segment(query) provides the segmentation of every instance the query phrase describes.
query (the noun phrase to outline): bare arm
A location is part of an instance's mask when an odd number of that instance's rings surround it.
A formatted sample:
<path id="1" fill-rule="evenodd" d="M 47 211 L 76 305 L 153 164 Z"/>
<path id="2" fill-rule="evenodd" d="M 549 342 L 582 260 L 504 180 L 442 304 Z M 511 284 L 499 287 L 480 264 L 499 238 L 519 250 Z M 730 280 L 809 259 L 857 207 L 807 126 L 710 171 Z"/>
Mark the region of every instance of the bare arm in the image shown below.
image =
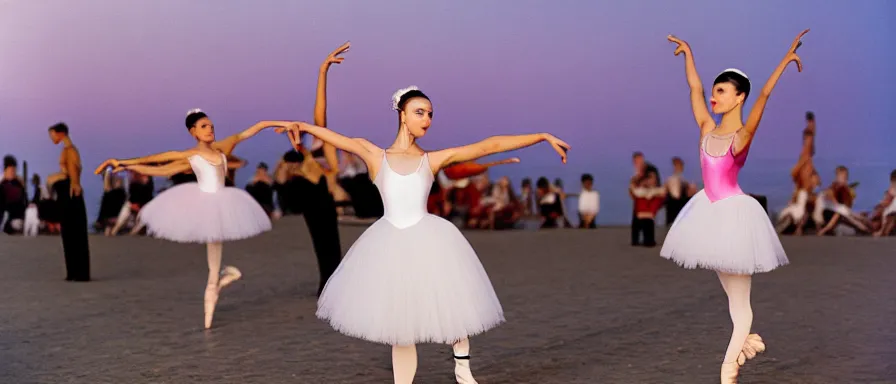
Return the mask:
<path id="1" fill-rule="evenodd" d="M 239 169 L 244 167 L 247 163 L 245 160 L 234 156 L 228 156 L 227 159 L 227 168 L 232 170 L 235 169 Z"/>
<path id="2" fill-rule="evenodd" d="M 332 64 L 339 64 L 343 62 L 344 58 L 338 56 L 347 51 L 350 47 L 350 43 L 347 42 L 334 51 L 330 53 L 321 66 L 319 72 L 314 109 L 314 124 L 323 127 L 327 127 L 327 118 L 326 113 L 327 105 L 326 98 L 327 78 L 328 70 Z M 335 146 L 325 141 L 322 148 L 329 168 L 331 172 L 338 172 L 340 164 L 338 160 L 337 151 Z"/>
<path id="3" fill-rule="evenodd" d="M 801 44 L 801 39 L 809 30 L 807 29 L 800 33 L 796 38 L 787 54 L 777 67 L 761 90 L 754 105 L 753 106 L 744 126 L 744 130 L 745 140 L 743 142 L 744 149 L 749 145 L 753 138 L 763 115 L 767 103 L 772 91 L 786 68 L 790 62 L 796 62 L 798 71 L 801 72 L 802 67 L 800 59 L 796 54 L 796 50 Z"/>
<path id="4" fill-rule="evenodd" d="M 151 163 L 165 163 L 175 161 L 183 160 L 195 153 L 195 150 L 180 151 L 169 151 L 143 157 L 122 160 L 114 159 L 108 159 L 98 166 L 95 170 L 95 174 L 99 174 L 104 171 L 106 167 L 111 166 L 115 169 L 125 166 L 130 166 Z"/>
<path id="5" fill-rule="evenodd" d="M 77 195 L 80 195 L 81 186 L 80 179 L 81 175 L 80 158 L 78 151 L 74 148 L 70 148 L 66 150 L 66 172 L 70 181 L 72 188 L 78 191 Z"/>
<path id="6" fill-rule="evenodd" d="M 381 150 L 367 140 L 360 138 L 351 138 L 340 134 L 326 128 L 306 123 L 296 123 L 284 131 L 288 132 L 293 143 L 298 143 L 300 132 L 306 132 L 322 140 L 326 143 L 332 144 L 335 148 L 358 155 L 368 164 L 375 164 L 377 159 L 375 158 Z"/>
<path id="7" fill-rule="evenodd" d="M 108 191 L 111 190 L 111 181 L 112 173 L 110 172 L 104 172 L 103 178 L 104 190 L 104 191 Z"/>
<path id="8" fill-rule="evenodd" d="M 259 121 L 259 122 L 241 132 L 230 136 L 220 141 L 214 142 L 213 147 L 221 151 L 226 155 L 230 155 L 236 146 L 236 145 L 245 140 L 254 136 L 266 128 L 271 127 L 284 127 L 292 123 L 289 121 Z"/>
<path id="9" fill-rule="evenodd" d="M 176 174 L 187 171 L 191 169 L 189 161 L 185 160 L 177 160 L 161 166 L 131 165 L 122 167 L 123 169 L 135 171 L 135 172 L 149 176 L 156 176 L 169 177 Z"/>
<path id="10" fill-rule="evenodd" d="M 543 141 L 548 141 L 560 155 L 563 162 L 566 163 L 566 151 L 570 148 L 568 144 L 558 139 L 552 135 L 544 133 L 537 134 L 518 135 L 508 136 L 493 136 L 476 143 L 464 146 L 442 150 L 431 153 L 429 158 L 432 164 L 439 169 L 451 164 L 474 160 L 486 156 L 499 153 L 511 151 L 534 145 Z"/>
<path id="11" fill-rule="evenodd" d="M 696 122 L 701 131 L 701 136 L 707 132 L 711 131 L 715 126 L 706 104 L 705 91 L 696 69 L 695 63 L 691 49 L 686 42 L 670 35 L 666 39 L 678 45 L 674 53 L 676 56 L 682 53 L 685 55 L 685 69 L 687 81 L 689 86 L 692 109 Z"/>

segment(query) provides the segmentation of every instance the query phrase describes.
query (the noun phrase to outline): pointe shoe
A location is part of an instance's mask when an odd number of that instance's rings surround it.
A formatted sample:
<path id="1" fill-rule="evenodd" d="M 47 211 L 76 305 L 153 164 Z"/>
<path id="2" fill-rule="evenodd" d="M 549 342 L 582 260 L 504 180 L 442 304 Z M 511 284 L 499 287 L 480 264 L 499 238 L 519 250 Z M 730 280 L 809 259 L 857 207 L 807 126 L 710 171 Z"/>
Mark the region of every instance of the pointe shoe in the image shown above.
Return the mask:
<path id="1" fill-rule="evenodd" d="M 219 280 L 218 289 L 222 289 L 231 283 L 235 281 L 240 279 L 242 275 L 239 269 L 235 267 L 231 266 L 225 266 L 222 270 L 221 275 L 221 279 Z"/>
<path id="2" fill-rule="evenodd" d="M 469 355 L 464 356 L 460 356 L 454 355 L 455 363 L 456 363 L 455 370 L 455 377 L 457 384 L 478 384 L 476 380 L 473 378 L 469 363 L 470 357 Z"/>
<path id="3" fill-rule="evenodd" d="M 741 365 L 739 361 L 733 361 L 731 362 L 723 363 L 721 367 L 720 378 L 720 384 L 736 384 L 739 371 Z"/>
<path id="4" fill-rule="evenodd" d="M 211 328 L 213 318 L 215 309 L 219 296 L 218 294 L 219 292 L 218 288 L 214 286 L 208 286 L 205 292 L 204 304 L 205 324 L 205 329 Z"/>

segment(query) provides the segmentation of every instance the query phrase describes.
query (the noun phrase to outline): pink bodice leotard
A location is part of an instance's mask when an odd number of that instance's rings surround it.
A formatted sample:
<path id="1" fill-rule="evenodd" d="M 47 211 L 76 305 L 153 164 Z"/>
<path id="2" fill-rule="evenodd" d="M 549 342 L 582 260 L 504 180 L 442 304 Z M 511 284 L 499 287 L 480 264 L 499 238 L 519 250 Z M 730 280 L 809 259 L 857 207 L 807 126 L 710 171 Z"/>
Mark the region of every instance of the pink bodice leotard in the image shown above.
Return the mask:
<path id="1" fill-rule="evenodd" d="M 739 154 L 734 154 L 734 143 L 737 132 L 725 135 L 707 134 L 702 141 L 700 155 L 704 192 L 712 203 L 732 196 L 745 194 L 738 184 L 738 176 L 746 161 L 749 146 L 745 147 Z"/>

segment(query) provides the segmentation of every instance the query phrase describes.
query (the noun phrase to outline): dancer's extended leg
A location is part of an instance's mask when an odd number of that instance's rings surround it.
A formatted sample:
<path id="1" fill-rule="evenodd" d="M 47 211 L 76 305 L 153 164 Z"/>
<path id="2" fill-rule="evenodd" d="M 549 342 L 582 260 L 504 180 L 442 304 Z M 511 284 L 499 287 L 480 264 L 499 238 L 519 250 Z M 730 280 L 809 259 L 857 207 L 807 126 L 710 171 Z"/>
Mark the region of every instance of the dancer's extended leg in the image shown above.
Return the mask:
<path id="1" fill-rule="evenodd" d="M 765 349 L 760 336 L 750 334 L 753 318 L 753 314 L 750 302 L 751 282 L 751 275 L 735 275 L 719 273 L 720 281 L 728 297 L 730 315 L 733 326 L 732 335 L 722 365 L 720 378 L 722 383 L 735 383 L 739 368 L 744 362 Z"/>
<path id="2" fill-rule="evenodd" d="M 417 360 L 416 345 L 411 345 L 409 346 L 393 346 L 392 354 L 393 374 L 395 384 L 412 384 L 417 368 Z"/>
<path id="3" fill-rule="evenodd" d="M 127 202 L 125 202 L 122 207 L 117 218 L 115 223 L 110 233 L 110 235 L 114 236 L 118 234 L 118 233 L 122 227 L 127 221 L 131 214 L 130 204 Z"/>
<path id="4" fill-rule="evenodd" d="M 452 345 L 456 365 L 455 368 L 455 376 L 458 384 L 478 384 L 472 375 L 470 365 L 470 344 L 469 339 L 464 339 Z"/>

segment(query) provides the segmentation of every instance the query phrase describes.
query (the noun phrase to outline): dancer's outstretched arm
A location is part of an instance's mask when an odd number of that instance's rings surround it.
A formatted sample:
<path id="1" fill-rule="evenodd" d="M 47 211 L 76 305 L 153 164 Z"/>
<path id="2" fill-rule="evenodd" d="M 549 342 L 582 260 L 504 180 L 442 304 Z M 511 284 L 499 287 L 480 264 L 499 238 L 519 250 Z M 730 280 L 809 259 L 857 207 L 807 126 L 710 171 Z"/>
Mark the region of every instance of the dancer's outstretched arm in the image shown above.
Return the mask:
<path id="1" fill-rule="evenodd" d="M 476 143 L 464 146 L 446 149 L 430 153 L 429 160 L 436 170 L 452 164 L 473 160 L 490 155 L 515 150 L 534 145 L 543 141 L 550 143 L 553 148 L 560 156 L 563 163 L 567 161 L 567 151 L 571 148 L 568 144 L 552 135 L 545 133 L 536 134 L 505 136 L 493 136 Z"/>
<path id="2" fill-rule="evenodd" d="M 116 159 L 108 159 L 98 166 L 95 170 L 95 174 L 99 174 L 105 170 L 109 166 L 113 167 L 113 169 L 117 169 L 122 166 L 127 166 L 151 163 L 165 163 L 174 161 L 183 160 L 196 153 L 194 149 L 190 149 L 183 151 L 168 151 L 143 157 L 122 160 Z"/>
<path id="3" fill-rule="evenodd" d="M 327 127 L 327 116 L 326 112 L 327 108 L 326 94 L 328 70 L 332 64 L 341 64 L 344 60 L 340 55 L 348 51 L 350 47 L 350 43 L 346 42 L 328 55 L 320 67 L 314 109 L 314 124 L 323 127 Z M 336 148 L 331 144 L 325 141 L 322 148 L 330 170 L 332 172 L 339 172 L 339 162 Z"/>
<path id="4" fill-rule="evenodd" d="M 243 141 L 254 136 L 266 128 L 271 127 L 284 127 L 292 123 L 289 121 L 261 121 L 243 131 L 216 142 L 212 144 L 212 147 L 219 150 L 229 156 L 237 145 Z"/>
<path id="5" fill-rule="evenodd" d="M 302 122 L 296 122 L 285 128 L 278 128 L 275 130 L 279 133 L 286 132 L 294 145 L 299 145 L 300 136 L 302 132 L 306 132 L 322 140 L 326 143 L 330 143 L 338 149 L 352 153 L 357 155 L 368 164 L 376 164 L 379 159 L 378 157 L 381 150 L 366 139 L 348 137 L 326 128 Z"/>
<path id="6" fill-rule="evenodd" d="M 707 107 L 704 88 L 697 72 L 691 48 L 688 43 L 671 35 L 666 38 L 677 45 L 674 55 L 685 54 L 685 68 L 686 76 L 689 87 L 693 113 L 697 124 L 701 131 L 701 136 L 715 128 L 715 123 L 712 118 Z"/>
<path id="7" fill-rule="evenodd" d="M 190 170 L 191 168 L 190 164 L 188 160 L 176 160 L 160 166 L 138 165 L 121 165 L 115 168 L 112 172 L 118 172 L 126 170 L 130 170 L 142 174 L 150 176 L 156 176 L 169 177 L 176 174 Z"/>
<path id="8" fill-rule="evenodd" d="M 168 151 L 142 157 L 122 160 L 116 159 L 108 159 L 95 169 L 95 174 L 100 174 L 106 167 L 111 166 L 115 169 L 121 166 L 128 166 L 155 163 L 165 163 L 185 160 L 190 156 L 196 154 L 196 148 L 180 151 Z M 236 145 L 242 141 L 251 137 L 267 127 L 284 127 L 292 122 L 287 121 L 260 121 L 251 127 L 237 134 L 231 136 L 223 140 L 213 143 L 212 147 L 221 151 L 226 155 L 230 155 Z"/>
<path id="9" fill-rule="evenodd" d="M 744 126 L 744 133 L 747 137 L 743 137 L 743 148 L 748 147 L 754 136 L 762 117 L 770 95 L 776 84 L 786 68 L 791 62 L 795 62 L 800 73 L 802 69 L 801 61 L 796 52 L 802 43 L 801 38 L 810 30 L 806 29 L 799 34 L 793 42 L 785 57 L 780 63 L 761 90 L 749 114 Z"/>

